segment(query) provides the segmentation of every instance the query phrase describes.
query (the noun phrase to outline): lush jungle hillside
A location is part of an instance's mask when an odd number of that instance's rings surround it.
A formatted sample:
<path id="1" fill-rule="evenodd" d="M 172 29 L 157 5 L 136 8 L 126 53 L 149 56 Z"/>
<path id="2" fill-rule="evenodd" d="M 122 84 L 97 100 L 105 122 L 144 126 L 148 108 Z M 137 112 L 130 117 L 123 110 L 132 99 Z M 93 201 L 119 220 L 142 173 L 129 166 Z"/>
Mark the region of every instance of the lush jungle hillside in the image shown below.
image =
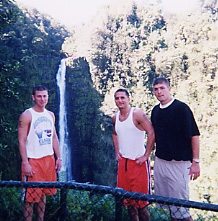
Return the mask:
<path id="1" fill-rule="evenodd" d="M 58 119 L 58 91 L 56 86 L 55 77 L 61 58 L 73 56 L 75 60 L 68 62 L 67 75 L 67 96 L 68 122 L 72 137 L 71 141 L 73 168 L 74 177 L 76 181 L 115 186 L 116 180 L 116 163 L 114 157 L 112 140 L 111 136 L 112 130 L 111 118 L 116 110 L 113 98 L 114 91 L 120 87 L 125 87 L 130 91 L 132 100 L 130 104 L 144 110 L 150 118 L 151 109 L 157 102 L 152 93 L 152 80 L 158 76 L 164 76 L 170 79 L 174 97 L 188 103 L 193 111 L 201 133 L 201 176 L 197 181 L 191 182 L 191 200 L 218 203 L 217 195 L 218 169 L 217 159 L 218 143 L 217 133 L 218 115 L 218 97 L 217 93 L 218 75 L 218 39 L 217 35 L 218 25 L 218 1 L 207 1 L 201 0 L 198 8 L 187 14 L 162 14 L 161 4 L 142 6 L 130 1 L 119 1 L 101 8 L 92 22 L 69 32 L 46 15 L 41 14 L 37 11 L 18 7 L 12 3 L 0 5 L 1 11 L 0 30 L 1 39 L 0 46 L 0 68 L 1 72 L 0 93 L 1 98 L 0 145 L 1 170 L 1 179 L 19 179 L 19 168 L 20 160 L 18 151 L 16 126 L 20 112 L 32 105 L 30 96 L 32 86 L 37 83 L 45 83 L 50 90 L 50 100 L 48 108 L 55 112 Z"/>
<path id="2" fill-rule="evenodd" d="M 19 116 L 24 110 L 32 105 L 31 97 L 33 85 L 44 83 L 50 90 L 50 100 L 48 108 L 52 109 L 56 113 L 58 113 L 58 98 L 55 79 L 61 57 L 64 57 L 61 48 L 65 38 L 70 35 L 65 29 L 53 21 L 47 16 L 41 14 L 36 10 L 20 9 L 11 1 L 1 1 L 0 4 L 0 61 L 0 119 L 0 159 L 1 163 L 0 168 L 2 180 L 20 180 L 20 158 L 18 150 L 17 127 Z"/>

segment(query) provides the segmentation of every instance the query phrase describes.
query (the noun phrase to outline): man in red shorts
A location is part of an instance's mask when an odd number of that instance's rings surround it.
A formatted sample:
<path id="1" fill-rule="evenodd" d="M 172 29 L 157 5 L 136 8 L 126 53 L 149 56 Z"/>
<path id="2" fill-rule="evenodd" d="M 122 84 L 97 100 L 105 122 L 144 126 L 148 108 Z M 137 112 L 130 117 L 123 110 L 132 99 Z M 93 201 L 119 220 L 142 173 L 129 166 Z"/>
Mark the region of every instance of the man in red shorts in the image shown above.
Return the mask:
<path id="1" fill-rule="evenodd" d="M 154 131 L 151 123 L 146 116 L 143 111 L 137 109 L 130 106 L 129 103 L 130 102 L 129 93 L 124 89 L 120 89 L 115 92 L 114 96 L 116 104 L 119 109 L 118 113 L 113 116 L 113 141 L 115 149 L 116 159 L 118 162 L 117 187 L 122 188 L 127 191 L 147 194 L 151 194 L 150 170 L 149 155 L 154 145 Z M 148 202 L 139 200 L 125 199 L 124 202 L 124 206 L 128 206 L 128 209 L 131 220 L 150 220 L 150 215 L 147 209 Z M 147 133 L 147 144 L 146 149 L 144 145 L 145 132 Z"/>
<path id="2" fill-rule="evenodd" d="M 33 90 L 32 98 L 35 103 L 33 107 L 26 110 L 22 113 L 19 119 L 18 128 L 18 132 L 19 148 L 22 160 L 22 181 L 39 181 L 43 182 L 48 181 L 56 181 L 56 171 L 59 172 L 61 168 L 61 159 L 59 147 L 59 142 L 56 131 L 55 126 L 55 117 L 53 113 L 45 109 L 48 102 L 48 90 L 43 86 L 38 85 Z M 56 189 L 36 188 L 28 188 L 23 191 L 24 209 L 24 220 L 32 220 L 33 212 L 33 205 L 36 204 L 37 208 L 38 220 L 44 220 L 44 215 L 46 199 L 46 195 L 52 195 L 56 193 Z M 56 163 L 55 161 L 54 152 L 57 158 Z"/>

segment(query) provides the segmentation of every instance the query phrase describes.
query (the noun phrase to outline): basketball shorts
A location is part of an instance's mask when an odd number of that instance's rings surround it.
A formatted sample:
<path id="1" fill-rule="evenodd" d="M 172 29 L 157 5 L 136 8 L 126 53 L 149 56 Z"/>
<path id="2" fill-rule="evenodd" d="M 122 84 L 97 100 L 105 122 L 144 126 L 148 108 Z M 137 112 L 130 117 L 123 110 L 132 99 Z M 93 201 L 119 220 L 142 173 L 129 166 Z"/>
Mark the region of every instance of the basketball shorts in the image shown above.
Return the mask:
<path id="1" fill-rule="evenodd" d="M 57 181 L 57 177 L 55 167 L 55 160 L 54 155 L 50 155 L 52 156 L 46 156 L 42 158 L 38 159 L 29 158 L 29 162 L 33 169 L 35 173 L 34 173 L 33 177 L 29 177 L 25 176 L 24 177 L 23 166 L 22 164 L 22 181 L 43 182 L 53 182 Z M 23 188 L 23 192 L 22 199 L 23 201 L 36 203 L 40 201 L 41 197 L 44 195 L 52 195 L 56 194 L 57 190 L 54 188 Z"/>
<path id="2" fill-rule="evenodd" d="M 151 181 L 150 164 L 149 160 L 148 160 L 141 165 L 137 165 L 136 162 L 138 160 L 134 160 L 123 158 L 123 156 L 121 161 L 120 159 L 118 166 L 117 183 L 117 187 L 125 190 L 131 192 L 136 192 L 146 194 L 151 194 Z M 146 201 L 137 200 L 129 199 L 124 199 L 124 206 L 131 206 L 135 205 L 138 208 L 142 208 L 150 204 Z"/>

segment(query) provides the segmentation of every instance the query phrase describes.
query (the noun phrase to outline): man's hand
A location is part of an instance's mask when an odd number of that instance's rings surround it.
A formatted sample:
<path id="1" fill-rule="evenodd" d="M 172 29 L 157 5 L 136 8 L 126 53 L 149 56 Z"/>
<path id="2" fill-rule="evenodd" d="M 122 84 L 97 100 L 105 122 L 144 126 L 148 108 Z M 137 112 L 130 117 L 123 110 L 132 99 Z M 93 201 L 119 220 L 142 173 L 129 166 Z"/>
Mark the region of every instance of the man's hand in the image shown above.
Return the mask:
<path id="1" fill-rule="evenodd" d="M 139 164 L 140 165 L 146 161 L 147 159 L 147 158 L 144 154 L 143 156 L 138 158 L 136 162 L 137 166 Z"/>
<path id="2" fill-rule="evenodd" d="M 117 161 L 122 160 L 121 154 L 118 152 L 116 155 L 116 159 Z"/>
<path id="3" fill-rule="evenodd" d="M 197 163 L 193 161 L 191 166 L 190 169 L 189 175 L 191 176 L 191 180 L 196 180 L 200 175 L 200 168 L 199 163 Z"/>
<path id="4" fill-rule="evenodd" d="M 61 159 L 57 159 L 56 162 L 55 168 L 57 172 L 59 172 L 61 168 L 62 164 L 62 160 Z"/>
<path id="5" fill-rule="evenodd" d="M 26 162 L 24 163 L 23 161 L 23 167 L 24 175 L 26 176 L 33 177 L 34 173 L 35 173 L 33 169 L 29 163 L 30 162 Z"/>

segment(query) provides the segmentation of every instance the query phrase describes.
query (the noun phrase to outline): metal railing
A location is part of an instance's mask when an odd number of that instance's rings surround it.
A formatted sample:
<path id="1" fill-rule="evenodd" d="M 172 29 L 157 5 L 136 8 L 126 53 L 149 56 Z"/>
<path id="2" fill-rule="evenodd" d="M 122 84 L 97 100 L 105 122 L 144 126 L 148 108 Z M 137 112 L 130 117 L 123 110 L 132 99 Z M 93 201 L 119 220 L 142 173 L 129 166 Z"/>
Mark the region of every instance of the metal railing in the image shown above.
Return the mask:
<path id="1" fill-rule="evenodd" d="M 21 201 L 22 191 L 23 188 L 35 188 L 37 189 L 42 188 L 57 189 L 57 194 L 51 196 L 47 196 L 47 199 L 45 213 L 45 220 L 119 220 L 117 221 L 128 220 L 128 211 L 123 205 L 123 199 L 129 199 L 140 200 L 149 202 L 148 209 L 150 213 L 150 220 L 170 220 L 170 215 L 169 210 L 162 209 L 162 206 L 167 207 L 175 206 L 178 207 L 191 208 L 191 214 L 194 220 L 218 220 L 218 205 L 184 200 L 137 193 L 128 192 L 122 189 L 105 186 L 72 182 L 32 182 L 10 181 L 0 181 L 0 220 L 23 220 L 23 202 Z M 36 220 L 36 215 L 33 215 L 33 220 Z M 161 206 L 156 206 L 157 203 Z"/>

